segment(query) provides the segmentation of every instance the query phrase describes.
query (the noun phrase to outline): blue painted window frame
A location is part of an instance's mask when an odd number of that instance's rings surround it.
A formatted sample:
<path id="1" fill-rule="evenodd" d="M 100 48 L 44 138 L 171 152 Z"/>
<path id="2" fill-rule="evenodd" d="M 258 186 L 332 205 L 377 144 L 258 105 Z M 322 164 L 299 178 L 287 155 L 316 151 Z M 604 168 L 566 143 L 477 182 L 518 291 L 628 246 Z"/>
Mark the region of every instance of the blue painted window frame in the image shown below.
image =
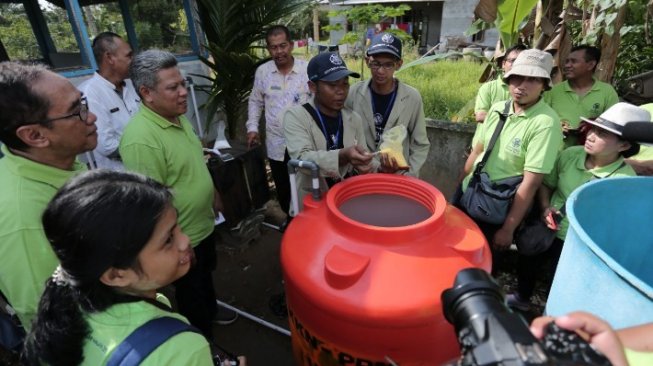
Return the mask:
<path id="1" fill-rule="evenodd" d="M 54 71 L 65 77 L 70 78 L 84 76 L 93 74 L 98 67 L 93 55 L 91 42 L 88 35 L 87 26 L 84 22 L 81 8 L 78 0 L 64 0 L 69 20 L 79 47 L 84 65 L 91 65 L 86 68 L 67 71 Z M 205 36 L 201 33 L 201 29 L 197 29 L 195 20 L 192 13 L 192 6 L 195 0 L 183 0 L 182 5 L 187 18 L 192 52 L 187 54 L 182 54 L 176 55 L 177 59 L 182 62 L 198 60 L 200 54 L 206 56 L 206 52 L 201 45 L 201 41 Z M 42 50 L 46 50 L 55 47 L 47 47 L 52 41 L 51 37 L 45 30 L 44 21 L 38 10 L 38 0 L 24 1 L 24 3 L 28 12 L 28 16 L 34 32 Z M 128 6 L 128 0 L 117 0 L 119 5 L 127 33 L 130 43 L 135 50 L 139 49 L 133 21 Z M 29 9 L 29 6 L 36 6 L 36 9 Z"/>

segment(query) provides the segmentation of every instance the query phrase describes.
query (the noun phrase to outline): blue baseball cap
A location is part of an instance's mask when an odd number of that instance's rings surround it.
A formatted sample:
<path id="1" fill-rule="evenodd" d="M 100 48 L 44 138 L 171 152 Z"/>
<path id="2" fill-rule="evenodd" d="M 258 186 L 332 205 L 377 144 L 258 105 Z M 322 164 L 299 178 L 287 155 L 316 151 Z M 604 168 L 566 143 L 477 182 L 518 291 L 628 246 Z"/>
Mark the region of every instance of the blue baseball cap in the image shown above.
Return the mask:
<path id="1" fill-rule="evenodd" d="M 366 55 L 368 56 L 385 53 L 390 54 L 400 59 L 401 59 L 402 47 L 402 43 L 400 39 L 393 35 L 389 33 L 381 33 L 374 36 L 371 41 L 369 48 L 367 50 Z"/>
<path id="2" fill-rule="evenodd" d="M 348 76 L 351 76 L 359 79 L 361 75 L 348 69 L 339 54 L 334 52 L 327 53 L 321 53 L 312 58 L 309 62 L 307 67 L 308 79 L 313 82 L 318 81 L 336 81 Z"/>

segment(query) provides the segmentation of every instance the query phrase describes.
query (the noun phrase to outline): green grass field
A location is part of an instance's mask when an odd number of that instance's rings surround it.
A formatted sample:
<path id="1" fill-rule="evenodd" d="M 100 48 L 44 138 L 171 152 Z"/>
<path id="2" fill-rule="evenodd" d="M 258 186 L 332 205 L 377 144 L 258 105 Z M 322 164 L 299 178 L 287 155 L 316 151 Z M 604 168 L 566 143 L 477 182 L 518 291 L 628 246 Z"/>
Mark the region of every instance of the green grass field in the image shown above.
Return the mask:
<path id="1" fill-rule="evenodd" d="M 473 105 L 476 94 L 481 85 L 478 80 L 485 68 L 485 64 L 460 60 L 462 61 L 436 61 L 421 65 L 412 67 L 401 72 L 396 75 L 398 79 L 416 88 L 421 94 L 424 104 L 425 116 L 429 118 L 444 120 L 454 120 L 473 121 Z M 361 59 L 345 58 L 346 63 L 351 70 L 361 73 Z M 305 48 L 294 49 L 293 53 L 296 57 L 309 60 L 312 55 L 305 55 Z M 363 76 L 366 80 L 370 78 L 370 70 L 364 65 Z M 405 65 L 416 57 L 408 54 L 404 61 Z M 457 116 L 462 109 L 463 115 Z"/>
<path id="2" fill-rule="evenodd" d="M 412 67 L 401 72 L 396 75 L 398 79 L 414 87 L 421 93 L 426 117 L 443 120 L 456 120 L 457 114 L 466 106 L 468 107 L 460 117 L 466 121 L 472 121 L 473 103 L 477 92 L 481 85 L 478 80 L 486 66 L 475 62 L 461 61 L 436 61 L 430 63 Z M 360 59 L 346 59 L 348 66 L 351 70 L 361 72 Z M 364 78 L 370 78 L 370 71 L 365 66 Z M 408 63 L 409 59 L 403 62 Z"/>

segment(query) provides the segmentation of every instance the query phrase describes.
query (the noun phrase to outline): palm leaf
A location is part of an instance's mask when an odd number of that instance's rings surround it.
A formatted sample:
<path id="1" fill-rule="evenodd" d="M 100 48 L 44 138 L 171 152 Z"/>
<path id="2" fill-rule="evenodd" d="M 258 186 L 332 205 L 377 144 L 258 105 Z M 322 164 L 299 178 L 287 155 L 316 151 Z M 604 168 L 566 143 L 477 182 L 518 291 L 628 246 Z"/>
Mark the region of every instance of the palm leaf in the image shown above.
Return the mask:
<path id="1" fill-rule="evenodd" d="M 256 51 L 260 47 L 255 44 L 264 39 L 266 29 L 288 15 L 297 12 L 309 4 L 310 0 L 198 0 L 199 12 L 208 42 L 204 47 L 211 54 L 209 58 L 201 57 L 202 62 L 213 71 L 213 76 L 206 78 L 211 81 L 211 86 L 207 88 L 210 94 L 204 106 L 208 126 L 220 109 L 224 112 L 227 122 L 227 130 L 230 138 L 236 138 L 237 126 L 245 121 L 243 110 L 252 87 L 256 68 L 266 60 L 261 58 Z"/>

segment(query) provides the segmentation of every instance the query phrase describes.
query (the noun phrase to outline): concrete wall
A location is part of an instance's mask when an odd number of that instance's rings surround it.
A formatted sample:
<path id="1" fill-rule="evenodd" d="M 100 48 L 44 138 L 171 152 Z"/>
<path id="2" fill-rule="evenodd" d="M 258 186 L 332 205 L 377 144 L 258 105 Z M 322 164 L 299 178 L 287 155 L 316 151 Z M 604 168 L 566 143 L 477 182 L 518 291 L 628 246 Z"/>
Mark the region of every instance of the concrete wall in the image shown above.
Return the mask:
<path id="1" fill-rule="evenodd" d="M 441 191 L 448 200 L 451 197 L 457 188 L 458 178 L 466 160 L 466 149 L 470 145 L 476 126 L 475 124 L 459 123 L 427 119 L 427 134 L 431 145 L 426 161 L 420 172 L 420 178 L 433 185 Z"/>
<path id="2" fill-rule="evenodd" d="M 446 44 L 448 38 L 454 37 L 464 39 L 470 43 L 472 37 L 466 37 L 464 33 L 472 23 L 474 19 L 474 10 L 479 0 L 444 0 L 444 4 L 442 14 L 442 23 L 440 37 L 440 43 Z M 498 38 L 498 34 L 495 29 L 491 31 L 486 31 L 486 35 L 484 40 L 480 44 L 493 47 L 495 46 Z"/>

